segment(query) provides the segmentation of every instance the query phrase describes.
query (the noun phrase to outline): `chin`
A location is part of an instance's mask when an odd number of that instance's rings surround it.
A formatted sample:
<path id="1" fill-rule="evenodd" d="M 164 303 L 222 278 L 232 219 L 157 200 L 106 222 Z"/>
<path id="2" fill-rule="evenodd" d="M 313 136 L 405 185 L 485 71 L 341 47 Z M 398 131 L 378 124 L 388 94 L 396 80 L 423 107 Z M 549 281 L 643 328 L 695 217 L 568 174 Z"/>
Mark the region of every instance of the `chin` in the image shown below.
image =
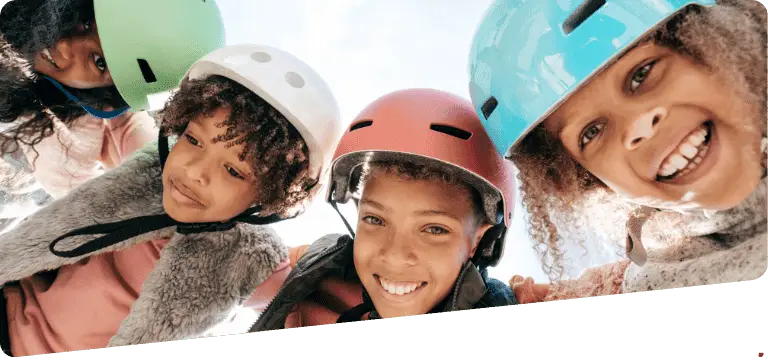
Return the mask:
<path id="1" fill-rule="evenodd" d="M 165 195 L 164 193 L 162 202 L 165 213 L 173 219 L 173 220 L 184 223 L 192 223 L 199 222 L 199 216 L 192 214 L 184 209 L 179 207 L 170 197 L 170 195 Z"/>
<path id="2" fill-rule="evenodd" d="M 730 209 L 738 206 L 748 198 L 753 193 L 760 183 L 760 176 L 756 177 L 750 177 L 749 179 L 741 178 L 734 184 L 732 180 L 718 192 L 712 192 L 712 201 L 703 206 L 708 209 L 720 211 Z"/>
<path id="3" fill-rule="evenodd" d="M 416 309 L 396 309 L 386 308 L 379 312 L 379 308 L 377 306 L 377 311 L 381 318 L 392 318 L 409 316 L 426 314 L 429 310 L 423 311 Z"/>

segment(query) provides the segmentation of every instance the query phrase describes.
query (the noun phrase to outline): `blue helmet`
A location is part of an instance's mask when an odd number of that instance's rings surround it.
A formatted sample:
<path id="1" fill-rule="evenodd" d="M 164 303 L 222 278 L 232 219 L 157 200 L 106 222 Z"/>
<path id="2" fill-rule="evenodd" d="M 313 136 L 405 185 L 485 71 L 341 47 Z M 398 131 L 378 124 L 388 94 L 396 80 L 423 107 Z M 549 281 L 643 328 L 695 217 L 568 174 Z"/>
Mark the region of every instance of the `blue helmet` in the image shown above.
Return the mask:
<path id="1" fill-rule="evenodd" d="M 572 93 L 630 46 L 689 5 L 712 6 L 716 0 L 495 0 L 484 16 L 474 37 L 470 55 L 470 93 L 473 104 L 497 150 L 503 156 Z"/>

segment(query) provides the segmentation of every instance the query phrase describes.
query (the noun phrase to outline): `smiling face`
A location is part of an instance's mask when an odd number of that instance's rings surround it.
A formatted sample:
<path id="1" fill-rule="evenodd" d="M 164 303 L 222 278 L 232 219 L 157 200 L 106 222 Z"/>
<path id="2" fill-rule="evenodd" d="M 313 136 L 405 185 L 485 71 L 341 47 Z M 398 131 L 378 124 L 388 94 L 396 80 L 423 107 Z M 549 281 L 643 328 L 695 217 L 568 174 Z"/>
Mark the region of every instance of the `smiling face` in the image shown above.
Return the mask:
<path id="1" fill-rule="evenodd" d="M 43 50 L 36 55 L 34 61 L 35 70 L 48 76 L 67 86 L 80 89 L 86 89 L 112 86 L 113 82 L 103 54 L 96 24 L 94 20 L 85 20 L 78 25 L 73 36 L 60 39 L 52 48 Z"/>
<path id="2" fill-rule="evenodd" d="M 182 135 L 169 154 L 162 174 L 163 186 L 163 206 L 168 215 L 178 221 L 190 223 L 226 221 L 238 215 L 250 207 L 257 200 L 258 192 L 251 165 L 245 161 L 241 161 L 239 156 L 243 149 L 241 144 L 229 146 L 229 142 L 214 142 L 215 137 L 226 134 L 226 128 L 216 126 L 227 119 L 228 110 L 218 109 L 210 117 L 202 116 L 190 121 Z"/>
<path id="3" fill-rule="evenodd" d="M 421 180 L 405 179 L 397 174 L 375 169 L 365 184 L 359 204 L 358 222 L 354 246 L 354 262 L 357 273 L 380 316 L 384 318 L 427 313 L 445 298 L 452 289 L 463 266 L 473 254 L 480 237 L 491 225 L 478 225 L 479 211 L 467 189 L 438 180 Z"/>
<path id="4" fill-rule="evenodd" d="M 735 206 L 748 196 L 756 187 L 762 174 L 760 151 L 761 132 L 753 125 L 765 120 L 765 116 L 753 110 L 729 84 L 703 66 L 668 48 L 648 42 L 633 49 L 593 79 L 564 103 L 543 123 L 549 133 L 561 140 L 570 155 L 582 166 L 612 189 L 631 201 L 660 208 L 694 208 L 723 209 Z"/>

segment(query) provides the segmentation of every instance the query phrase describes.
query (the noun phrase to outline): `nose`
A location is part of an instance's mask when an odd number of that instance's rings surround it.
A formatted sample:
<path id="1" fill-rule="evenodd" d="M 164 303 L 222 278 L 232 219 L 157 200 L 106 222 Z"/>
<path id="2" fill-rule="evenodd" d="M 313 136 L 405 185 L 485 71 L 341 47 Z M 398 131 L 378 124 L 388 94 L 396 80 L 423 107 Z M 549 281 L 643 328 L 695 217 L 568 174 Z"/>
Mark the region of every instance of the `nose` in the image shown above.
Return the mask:
<path id="1" fill-rule="evenodd" d="M 412 266 L 417 264 L 417 258 L 413 249 L 413 242 L 408 236 L 401 233 L 393 232 L 381 248 L 380 251 L 381 260 L 391 267 L 395 268 Z"/>
<path id="2" fill-rule="evenodd" d="M 635 118 L 631 120 L 624 139 L 624 145 L 628 150 L 632 150 L 636 149 L 646 141 L 654 136 L 658 128 L 659 123 L 667 117 L 668 113 L 665 107 L 656 107 L 648 111 L 645 111 Z"/>
<path id="3" fill-rule="evenodd" d="M 207 186 L 209 183 L 209 177 L 207 169 L 210 168 L 206 162 L 204 158 L 190 159 L 184 167 L 186 175 L 190 181 L 195 183 L 200 186 Z"/>

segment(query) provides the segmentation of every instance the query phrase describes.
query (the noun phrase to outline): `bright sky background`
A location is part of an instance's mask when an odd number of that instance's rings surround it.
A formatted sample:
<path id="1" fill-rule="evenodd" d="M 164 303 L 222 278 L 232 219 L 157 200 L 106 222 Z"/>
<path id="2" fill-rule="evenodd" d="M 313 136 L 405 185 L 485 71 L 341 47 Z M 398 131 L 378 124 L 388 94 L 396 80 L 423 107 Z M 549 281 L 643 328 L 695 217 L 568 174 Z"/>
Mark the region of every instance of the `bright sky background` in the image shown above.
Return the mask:
<path id="1" fill-rule="evenodd" d="M 476 26 L 491 0 L 378 0 L 374 1 L 350 0 L 218 0 L 224 18 L 229 44 L 258 43 L 274 46 L 292 53 L 305 61 L 324 77 L 336 95 L 344 119 L 349 122 L 367 104 L 387 92 L 410 87 L 429 87 L 444 90 L 468 98 L 468 53 L 472 37 Z M 514 274 L 531 276 L 538 281 L 547 281 L 524 228 L 521 207 L 517 203 L 513 225 L 508 233 L 504 259 L 497 267 L 489 269 L 490 275 L 506 282 Z M 308 243 L 327 233 L 346 233 L 346 229 L 334 210 L 326 202 L 318 201 L 300 218 L 275 225 L 289 246 Z M 343 205 L 342 211 L 354 226 L 354 204 Z"/>

